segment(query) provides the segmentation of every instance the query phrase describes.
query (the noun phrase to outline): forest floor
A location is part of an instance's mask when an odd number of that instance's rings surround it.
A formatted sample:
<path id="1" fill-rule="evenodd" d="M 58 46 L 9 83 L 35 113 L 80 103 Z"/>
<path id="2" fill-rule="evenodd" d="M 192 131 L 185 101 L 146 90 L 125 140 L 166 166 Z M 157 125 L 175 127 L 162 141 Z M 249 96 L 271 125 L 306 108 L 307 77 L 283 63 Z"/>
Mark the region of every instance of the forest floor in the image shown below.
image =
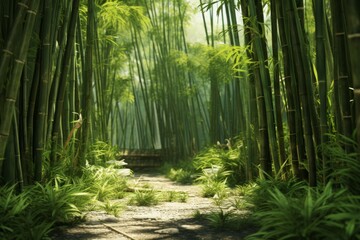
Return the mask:
<path id="1" fill-rule="evenodd" d="M 85 221 L 74 226 L 66 226 L 58 227 L 51 236 L 54 240 L 94 239 L 98 240 L 113 239 L 123 240 L 128 239 L 142 240 L 155 239 L 181 239 L 192 240 L 201 239 L 208 240 L 212 239 L 231 240 L 240 239 L 249 234 L 249 231 L 236 232 L 229 230 L 217 230 L 212 227 L 208 219 L 196 217 L 195 213 L 206 214 L 216 210 L 217 208 L 213 203 L 212 199 L 201 197 L 201 188 L 197 185 L 180 185 L 157 173 L 145 172 L 147 173 L 135 173 L 129 182 L 130 187 L 145 186 L 150 186 L 156 191 L 171 191 L 185 193 L 188 195 L 186 202 L 161 202 L 157 205 L 151 206 L 139 206 L 127 205 L 125 209 L 120 213 L 117 218 L 103 211 L 93 211 L 86 214 Z M 118 200 L 126 203 L 129 199 Z"/>

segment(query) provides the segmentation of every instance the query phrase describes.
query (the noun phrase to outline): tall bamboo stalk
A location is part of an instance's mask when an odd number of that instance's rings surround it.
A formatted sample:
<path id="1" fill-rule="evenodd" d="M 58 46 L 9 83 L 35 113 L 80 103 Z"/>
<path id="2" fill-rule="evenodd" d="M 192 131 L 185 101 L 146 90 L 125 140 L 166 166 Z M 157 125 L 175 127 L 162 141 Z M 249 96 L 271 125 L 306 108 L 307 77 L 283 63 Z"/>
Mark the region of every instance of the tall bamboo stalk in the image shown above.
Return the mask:
<path id="1" fill-rule="evenodd" d="M 94 1 L 90 0 L 88 2 L 88 9 L 86 39 L 85 61 L 84 72 L 83 87 L 82 92 L 83 94 L 81 104 L 81 109 L 85 120 L 84 120 L 81 133 L 80 148 L 77 162 L 75 164 L 76 167 L 80 167 L 85 166 L 85 155 L 87 151 L 89 138 L 90 134 L 91 124 L 91 118 L 93 106 L 92 103 L 93 95 L 92 97 L 94 72 L 93 65 L 93 54 L 95 38 L 94 21 L 95 23 L 95 14 Z M 95 162 L 90 162 L 93 164 Z"/>
<path id="2" fill-rule="evenodd" d="M 360 15 L 360 2 L 355 0 L 343 1 L 343 9 L 345 10 L 347 33 L 347 37 L 349 52 L 349 57 L 351 68 L 354 93 L 355 122 L 357 141 L 360 147 L 360 69 L 357 65 L 359 61 L 360 51 L 360 34 L 359 29 L 360 25 L 359 21 Z M 360 151 L 358 148 L 358 152 Z"/>
<path id="3" fill-rule="evenodd" d="M 351 103 L 350 101 L 351 97 L 351 93 L 350 86 L 352 86 L 351 72 L 349 60 L 349 54 L 347 45 L 346 32 L 345 17 L 344 13 L 342 0 L 331 0 L 331 9 L 333 30 L 334 44 L 333 50 L 334 56 L 334 63 L 333 67 L 334 71 L 334 87 L 338 90 L 334 100 L 338 102 L 339 110 L 335 112 L 336 116 L 336 124 L 338 132 L 344 135 L 349 138 L 352 136 L 353 129 L 354 129 L 352 121 Z M 346 149 L 347 153 L 352 151 L 351 146 L 347 145 Z"/>
<path id="4" fill-rule="evenodd" d="M 63 108 L 65 93 L 67 82 L 67 75 L 69 71 L 71 61 L 70 60 L 72 53 L 74 45 L 76 24 L 77 24 L 79 5 L 80 0 L 73 0 L 72 7 L 67 39 L 66 40 L 66 45 L 61 66 L 61 70 L 59 78 L 59 84 L 56 95 L 57 97 L 52 130 L 51 145 L 51 163 L 54 164 L 57 160 L 57 156 L 56 156 L 58 149 L 59 144 L 62 145 L 61 136 L 61 119 Z"/>
<path id="5" fill-rule="evenodd" d="M 319 87 L 320 107 L 320 119 L 321 139 L 321 143 L 324 144 L 327 142 L 328 125 L 327 122 L 328 121 L 327 108 L 328 104 L 327 103 L 328 99 L 327 98 L 327 91 L 326 68 L 325 50 L 324 41 L 324 22 L 325 18 L 323 1 L 317 0 L 315 2 L 316 41 L 316 64 Z M 328 169 L 328 163 L 326 158 L 324 154 L 322 154 L 322 159 L 323 169 Z M 326 182 L 327 174 L 324 170 L 323 181 Z"/>
<path id="6" fill-rule="evenodd" d="M 35 168 L 34 171 L 35 181 L 41 181 L 42 175 L 42 168 L 43 154 L 46 141 L 47 119 L 47 114 L 48 92 L 51 79 L 52 61 L 52 55 L 51 57 L 52 49 L 51 43 L 52 23 L 52 16 L 53 10 L 52 5 L 52 1 L 43 2 L 43 17 L 41 29 L 40 33 L 42 38 L 41 58 L 40 67 L 40 82 L 37 93 L 37 106 L 36 108 L 37 112 L 35 117 L 34 134 L 34 164 Z"/>
<path id="7" fill-rule="evenodd" d="M 33 0 L 26 15 L 27 21 L 25 22 L 24 29 L 21 29 L 20 26 L 12 29 L 13 32 L 9 35 L 11 36 L 8 41 L 13 40 L 12 37 L 19 36 L 20 46 L 15 49 L 13 66 L 10 73 L 6 87 L 5 99 L 2 113 L 2 117 L 0 123 L 0 173 L 2 170 L 2 166 L 5 156 L 5 151 L 10 131 L 16 99 L 17 97 L 20 84 L 21 76 L 24 64 L 28 51 L 30 40 L 31 35 L 35 22 L 36 16 L 40 1 L 38 0 Z M 0 69 L 0 78 L 5 77 L 5 69 L 1 66 Z M 1 65 L 2 65 L 5 60 L 2 56 L 1 61 Z M 6 49 L 6 51 L 12 52 L 13 49 Z M 21 16 L 23 14 L 21 10 L 18 14 Z M 19 21 L 20 21 L 21 17 L 18 17 Z M 7 46 L 11 46 L 10 42 Z"/>
<path id="8" fill-rule="evenodd" d="M 314 127 L 315 128 L 312 115 L 314 111 L 310 110 L 316 106 L 309 100 L 313 97 L 309 90 L 311 89 L 312 81 L 310 73 L 311 73 L 309 66 L 309 60 L 305 44 L 304 32 L 300 21 L 297 14 L 295 1 L 283 3 L 286 7 L 288 16 L 291 24 L 290 31 L 290 37 L 293 46 L 292 51 L 292 58 L 294 62 L 294 66 L 295 74 L 298 85 L 298 93 L 300 97 L 302 118 L 304 126 L 304 134 L 306 154 L 309 172 L 309 182 L 311 186 L 316 186 L 316 156 L 314 139 L 316 138 L 313 134 Z"/>

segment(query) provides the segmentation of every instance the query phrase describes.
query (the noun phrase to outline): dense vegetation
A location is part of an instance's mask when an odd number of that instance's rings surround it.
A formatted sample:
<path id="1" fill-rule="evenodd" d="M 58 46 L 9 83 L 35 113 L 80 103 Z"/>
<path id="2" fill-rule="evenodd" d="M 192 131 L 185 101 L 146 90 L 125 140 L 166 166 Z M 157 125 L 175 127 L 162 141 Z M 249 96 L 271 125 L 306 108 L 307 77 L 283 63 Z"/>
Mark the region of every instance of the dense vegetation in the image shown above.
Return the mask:
<path id="1" fill-rule="evenodd" d="M 0 4 L 0 100 L 1 104 L 0 125 L 0 238 L 8 237 L 24 224 L 32 223 L 31 236 L 46 236 L 52 225 L 75 220 L 88 201 L 106 201 L 105 193 L 115 186 L 122 186 L 117 192 L 122 193 L 127 184 L 113 183 L 114 171 L 109 177 L 104 173 L 115 169 L 106 167 L 106 162 L 116 158 L 117 149 L 161 149 L 165 160 L 181 167 L 171 169 L 168 176 L 186 183 L 195 179 L 204 185 L 204 196 L 227 197 L 228 186 L 243 189 L 252 204 L 249 208 L 260 231 L 250 239 L 358 239 L 360 232 L 359 204 L 360 126 L 360 70 L 358 66 L 360 46 L 359 34 L 360 4 L 359 0 L 290 0 L 286 1 L 270 0 L 201 0 L 193 6 L 185 0 L 75 0 L 71 1 L 51 0 L 2 0 Z M 190 43 L 186 31 L 193 11 L 201 15 L 204 24 L 197 28 L 204 32 L 203 42 Z M 219 200 L 219 219 L 227 219 Z M 47 208 L 43 204 L 61 204 Z M 99 178 L 100 185 L 93 178 Z M 39 223 L 45 217 L 48 221 Z M 64 196 L 70 199 L 57 199 Z"/>

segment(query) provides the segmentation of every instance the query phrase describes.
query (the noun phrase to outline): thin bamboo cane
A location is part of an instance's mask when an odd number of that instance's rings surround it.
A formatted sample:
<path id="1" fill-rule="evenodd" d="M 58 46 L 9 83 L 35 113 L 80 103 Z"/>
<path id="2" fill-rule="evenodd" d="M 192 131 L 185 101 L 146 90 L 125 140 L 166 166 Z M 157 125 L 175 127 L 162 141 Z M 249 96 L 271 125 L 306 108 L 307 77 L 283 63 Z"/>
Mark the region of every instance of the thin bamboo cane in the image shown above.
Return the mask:
<path id="1" fill-rule="evenodd" d="M 276 1 L 272 0 L 270 3 L 271 9 L 271 26 L 272 30 L 271 32 L 272 36 L 273 60 L 273 71 L 274 93 L 274 103 L 276 119 L 276 127 L 277 131 L 278 139 L 279 154 L 280 166 L 284 166 L 286 159 L 285 145 L 284 134 L 282 116 L 281 96 L 280 85 L 280 78 L 279 74 L 280 70 L 279 61 L 278 34 L 277 21 L 276 5 Z M 281 170 L 286 174 L 287 173 L 287 169 L 285 167 Z"/>
<path id="2" fill-rule="evenodd" d="M 321 140 L 321 144 L 325 144 L 328 140 L 327 137 L 328 129 L 327 118 L 328 120 L 327 108 L 328 104 L 327 93 L 326 67 L 325 51 L 324 40 L 324 17 L 325 19 L 323 1 L 319 0 L 315 0 L 315 16 L 316 38 L 316 64 L 318 80 L 319 85 L 320 107 L 320 118 Z M 327 175 L 326 169 L 328 169 L 328 161 L 323 153 L 322 156 L 322 163 L 324 171 L 323 176 L 323 180 L 325 183 L 328 176 Z"/>
<path id="3" fill-rule="evenodd" d="M 83 95 L 81 110 L 82 109 L 84 120 L 81 133 L 80 146 L 79 154 L 77 160 L 75 167 L 81 167 L 85 166 L 85 155 L 88 149 L 91 129 L 91 119 L 93 108 L 93 97 L 94 67 L 94 62 L 93 58 L 94 56 L 95 34 L 94 24 L 95 12 L 95 8 L 93 0 L 89 0 L 88 3 L 87 28 L 86 35 L 85 61 L 84 72 L 83 87 L 82 91 Z M 92 161 L 91 164 L 95 164 Z"/>

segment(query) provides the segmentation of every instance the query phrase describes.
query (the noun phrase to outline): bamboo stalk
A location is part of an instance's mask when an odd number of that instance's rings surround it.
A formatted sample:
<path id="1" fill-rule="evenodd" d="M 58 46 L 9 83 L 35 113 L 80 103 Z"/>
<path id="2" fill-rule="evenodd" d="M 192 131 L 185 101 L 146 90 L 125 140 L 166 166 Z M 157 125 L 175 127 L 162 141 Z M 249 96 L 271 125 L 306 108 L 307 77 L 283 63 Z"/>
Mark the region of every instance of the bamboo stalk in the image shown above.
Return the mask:
<path id="1" fill-rule="evenodd" d="M 39 7 L 39 0 L 33 0 L 27 13 L 27 20 L 25 23 L 24 30 L 17 28 L 12 29 L 15 32 L 10 35 L 15 36 L 19 34 L 19 30 L 22 34 L 21 35 L 20 46 L 15 53 L 14 65 L 11 71 L 11 79 L 9 79 L 6 89 L 6 93 L 5 100 L 2 113 L 2 117 L 0 123 L 0 173 L 2 170 L 2 166 L 5 156 L 5 151 L 11 127 L 11 124 L 13 116 L 13 112 L 15 107 L 15 103 L 18 93 L 21 77 L 22 72 L 24 64 L 28 51 L 30 41 L 31 33 L 33 29 L 35 23 L 37 11 Z M 0 67 L 0 73 L 1 78 L 4 76 Z M 22 10 L 18 15 L 23 15 Z M 12 40 L 11 38 L 8 40 Z"/>

